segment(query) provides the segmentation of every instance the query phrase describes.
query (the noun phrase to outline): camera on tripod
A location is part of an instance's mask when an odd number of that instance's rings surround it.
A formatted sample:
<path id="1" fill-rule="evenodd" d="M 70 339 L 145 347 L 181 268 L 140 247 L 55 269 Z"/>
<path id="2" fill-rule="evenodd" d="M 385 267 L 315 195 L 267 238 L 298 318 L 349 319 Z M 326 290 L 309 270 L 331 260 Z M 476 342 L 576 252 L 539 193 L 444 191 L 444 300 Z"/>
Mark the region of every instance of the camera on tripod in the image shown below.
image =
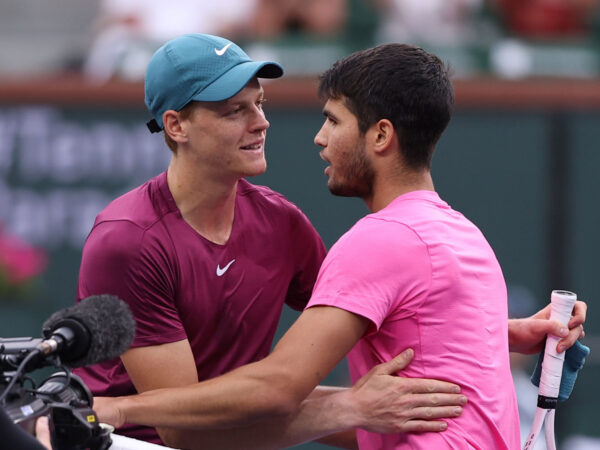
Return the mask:
<path id="1" fill-rule="evenodd" d="M 35 422 L 40 416 L 49 415 L 52 446 L 56 450 L 105 450 L 111 445 L 110 430 L 100 426 L 96 414 L 92 409 L 93 399 L 92 394 L 80 378 L 64 366 L 57 355 L 44 356 L 39 350 L 43 345 L 43 339 L 21 338 L 0 339 L 0 404 L 11 420 L 34 435 Z M 33 379 L 26 373 L 46 366 L 54 366 L 63 370 L 51 375 L 36 388 Z M 26 383 L 32 385 L 27 388 Z"/>

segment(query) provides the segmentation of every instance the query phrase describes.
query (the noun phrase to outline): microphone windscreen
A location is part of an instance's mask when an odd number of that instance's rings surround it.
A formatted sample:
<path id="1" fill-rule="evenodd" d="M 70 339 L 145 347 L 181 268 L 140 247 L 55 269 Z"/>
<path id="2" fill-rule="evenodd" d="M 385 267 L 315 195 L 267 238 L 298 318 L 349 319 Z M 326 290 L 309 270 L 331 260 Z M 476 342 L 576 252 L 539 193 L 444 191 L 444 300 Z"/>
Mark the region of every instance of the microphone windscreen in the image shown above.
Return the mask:
<path id="1" fill-rule="evenodd" d="M 83 324 L 89 332 L 89 349 L 81 356 L 75 359 L 64 357 L 63 362 L 70 367 L 81 367 L 95 364 L 102 361 L 118 357 L 129 348 L 135 336 L 135 321 L 127 304 L 114 295 L 105 295 L 86 297 L 75 305 L 56 312 L 47 319 L 43 326 L 44 334 L 56 329 L 64 324 L 66 319 L 71 319 Z"/>

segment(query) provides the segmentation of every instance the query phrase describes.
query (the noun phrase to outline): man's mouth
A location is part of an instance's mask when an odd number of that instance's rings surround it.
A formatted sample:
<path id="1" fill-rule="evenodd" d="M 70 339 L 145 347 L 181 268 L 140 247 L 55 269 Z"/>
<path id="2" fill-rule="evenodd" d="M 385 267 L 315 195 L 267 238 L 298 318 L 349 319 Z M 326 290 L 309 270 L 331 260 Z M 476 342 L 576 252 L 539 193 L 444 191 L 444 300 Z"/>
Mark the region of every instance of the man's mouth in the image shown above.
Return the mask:
<path id="1" fill-rule="evenodd" d="M 331 169 L 331 163 L 324 155 L 322 150 L 320 153 L 319 151 L 319 155 L 322 160 L 328 164 L 329 164 L 324 170 L 325 175 L 329 176 L 329 172 Z"/>
<path id="2" fill-rule="evenodd" d="M 246 146 L 242 146 L 241 149 L 244 150 L 258 150 L 263 148 L 263 144 L 261 143 L 257 143 L 255 144 L 251 144 Z"/>

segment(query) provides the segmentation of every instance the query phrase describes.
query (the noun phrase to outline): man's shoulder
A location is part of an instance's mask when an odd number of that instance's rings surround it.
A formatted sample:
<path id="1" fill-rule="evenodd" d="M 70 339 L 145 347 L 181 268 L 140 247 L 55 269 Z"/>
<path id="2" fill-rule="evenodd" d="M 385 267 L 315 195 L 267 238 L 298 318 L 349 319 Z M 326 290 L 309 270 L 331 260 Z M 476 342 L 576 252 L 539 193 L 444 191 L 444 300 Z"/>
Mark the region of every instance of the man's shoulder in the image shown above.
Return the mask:
<path id="1" fill-rule="evenodd" d="M 335 246 L 343 248 L 358 246 L 362 251 L 375 254 L 382 252 L 386 254 L 391 248 L 399 246 L 404 249 L 414 249 L 422 246 L 422 242 L 419 231 L 413 227 L 410 221 L 405 220 L 401 217 L 388 216 L 372 213 L 361 218 L 347 231 L 341 236 Z"/>
<path id="2" fill-rule="evenodd" d="M 245 197 L 251 196 L 255 196 L 267 198 L 273 197 L 277 198 L 286 199 L 282 194 L 275 191 L 271 188 L 267 186 L 255 184 L 251 183 L 245 179 L 240 179 L 238 187 L 238 195 Z"/>
<path id="3" fill-rule="evenodd" d="M 247 201 L 256 206 L 260 205 L 262 207 L 271 208 L 275 210 L 300 211 L 296 205 L 282 194 L 273 190 L 267 186 L 253 184 L 242 178 L 239 183 L 238 194 L 243 201 Z"/>
<path id="4" fill-rule="evenodd" d="M 152 239 L 152 235 L 161 241 L 164 236 L 164 227 L 156 226 L 168 210 L 156 184 L 156 177 L 114 199 L 97 216 L 86 242 L 86 247 L 90 247 L 91 242 L 95 243 L 94 247 L 110 249 L 121 248 L 120 252 L 138 248 L 142 240 Z"/>
<path id="5" fill-rule="evenodd" d="M 146 229 L 160 218 L 161 212 L 164 208 L 160 207 L 159 193 L 154 178 L 141 185 L 123 194 L 112 201 L 99 213 L 96 219 L 95 226 L 101 223 L 114 223 L 115 227 L 121 224 L 127 224 L 136 226 L 142 229 Z"/>

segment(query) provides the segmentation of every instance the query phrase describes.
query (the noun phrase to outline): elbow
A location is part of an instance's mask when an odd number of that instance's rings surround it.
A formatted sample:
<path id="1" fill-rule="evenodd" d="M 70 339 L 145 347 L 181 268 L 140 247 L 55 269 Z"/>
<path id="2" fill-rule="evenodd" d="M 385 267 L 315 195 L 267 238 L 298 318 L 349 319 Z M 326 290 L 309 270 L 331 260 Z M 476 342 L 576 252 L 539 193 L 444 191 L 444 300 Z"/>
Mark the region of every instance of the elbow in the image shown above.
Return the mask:
<path id="1" fill-rule="evenodd" d="M 275 387 L 271 386 L 270 388 L 258 393 L 256 400 L 256 404 L 258 416 L 265 419 L 272 419 L 283 418 L 292 415 L 298 410 L 303 399 L 290 390 L 288 386 Z"/>

